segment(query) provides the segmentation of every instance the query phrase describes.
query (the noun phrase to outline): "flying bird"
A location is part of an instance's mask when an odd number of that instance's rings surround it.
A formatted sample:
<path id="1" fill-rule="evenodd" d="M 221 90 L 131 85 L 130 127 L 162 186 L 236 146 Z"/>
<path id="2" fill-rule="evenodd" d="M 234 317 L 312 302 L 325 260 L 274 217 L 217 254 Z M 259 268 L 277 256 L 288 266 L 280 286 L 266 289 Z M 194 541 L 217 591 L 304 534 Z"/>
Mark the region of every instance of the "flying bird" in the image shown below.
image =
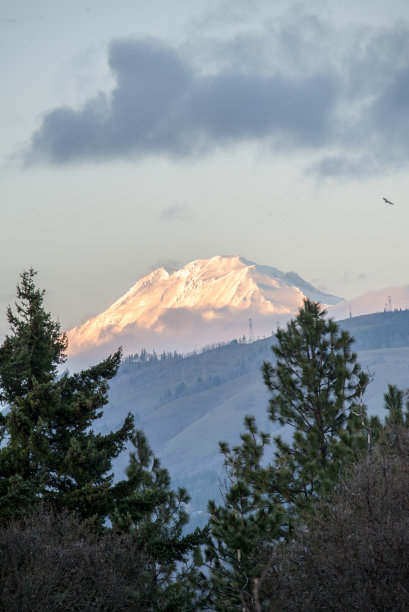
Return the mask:
<path id="1" fill-rule="evenodd" d="M 395 204 L 387 199 L 388 198 L 383 197 L 384 202 L 391 205 L 393 205 Z"/>

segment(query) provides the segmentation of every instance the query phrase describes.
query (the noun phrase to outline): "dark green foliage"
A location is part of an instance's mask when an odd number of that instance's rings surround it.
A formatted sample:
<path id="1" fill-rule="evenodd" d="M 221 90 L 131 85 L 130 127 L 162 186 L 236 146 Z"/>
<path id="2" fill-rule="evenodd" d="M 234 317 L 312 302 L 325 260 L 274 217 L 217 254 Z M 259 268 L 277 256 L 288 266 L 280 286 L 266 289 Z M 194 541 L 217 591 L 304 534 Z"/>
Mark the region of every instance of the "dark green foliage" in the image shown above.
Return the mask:
<path id="1" fill-rule="evenodd" d="M 130 546 L 138 553 L 130 570 L 137 564 L 137 576 L 125 572 L 128 608 L 105 607 L 98 595 L 82 608 L 61 599 L 61 609 L 122 609 L 153 611 L 190 611 L 198 602 L 200 577 L 194 567 L 193 558 L 204 538 L 201 530 L 185 535 L 181 532 L 189 519 L 185 507 L 189 500 L 186 490 L 171 491 L 168 473 L 154 456 L 142 431 L 134 431 L 133 419 L 129 414 L 119 430 L 102 435 L 92 429 L 95 420 L 102 416 L 102 408 L 107 404 L 108 383 L 116 374 L 121 358 L 120 350 L 94 367 L 72 375 L 67 372 L 59 376 L 57 367 L 65 361 L 66 339 L 59 326 L 43 309 L 44 292 L 36 289 L 34 282 L 35 271 L 22 273 L 18 290 L 17 315 L 8 310 L 11 332 L 0 349 L 0 377 L 1 399 L 7 410 L 0 423 L 3 445 L 0 450 L 0 525 L 6 526 L 15 516 L 28 517 L 41 507 L 58 513 L 67 512 L 82 522 L 84 529 L 91 529 L 105 538 L 110 532 L 127 537 L 124 550 L 119 547 L 118 562 L 122 563 Z M 127 472 L 127 479 L 114 483 L 111 463 L 131 441 L 135 446 Z M 69 540 L 61 544 L 63 558 L 75 566 L 75 555 Z M 28 602 L 37 593 L 34 587 L 26 592 L 25 609 L 30 609 Z M 54 549 L 47 548 L 44 552 L 48 565 Z M 83 579 L 72 569 L 73 580 Z M 94 580 L 88 574 L 84 580 Z M 111 519 L 112 529 L 106 524 Z M 66 586 L 61 596 L 66 597 Z"/>
<path id="2" fill-rule="evenodd" d="M 270 419 L 292 428 L 294 432 L 292 440 L 286 443 L 281 437 L 276 437 L 276 465 L 278 469 L 278 480 L 284 499 L 298 510 L 320 495 L 323 488 L 328 487 L 338 478 L 343 461 L 366 443 L 365 430 L 367 423 L 365 408 L 362 403 L 362 396 L 370 379 L 361 369 L 351 348 L 353 340 L 347 332 L 341 331 L 333 320 L 326 318 L 325 312 L 319 304 L 306 299 L 297 316 L 287 326 L 286 330 L 279 330 L 276 335 L 277 343 L 271 348 L 277 360 L 275 367 L 265 362 L 263 366 L 264 380 L 271 394 L 269 409 Z"/>
<path id="3" fill-rule="evenodd" d="M 405 393 L 394 385 L 388 384 L 388 390 L 384 395 L 384 406 L 386 413 L 384 424 L 379 426 L 377 432 L 377 443 L 379 448 L 381 448 L 383 453 L 404 456 L 408 455 L 408 450 L 404 445 L 408 437 L 407 433 L 409 425 L 409 408 L 408 391 Z"/>
<path id="4" fill-rule="evenodd" d="M 7 403 L 12 403 L 16 397 L 26 397 L 33 388 L 33 384 L 46 384 L 52 382 L 56 376 L 58 365 L 65 361 L 65 351 L 67 347 L 67 340 L 65 334 L 61 334 L 59 323 L 52 321 L 50 314 L 45 312 L 43 308 L 44 290 L 36 289 L 34 282 L 35 271 L 31 270 L 21 274 L 21 282 L 17 287 L 16 315 L 8 306 L 7 316 L 11 331 L 0 348 L 0 378 L 1 382 L 0 401 Z"/>
<path id="5" fill-rule="evenodd" d="M 361 369 L 351 348 L 353 340 L 332 321 L 325 318 L 321 306 L 307 300 L 295 320 L 277 334 L 277 343 L 273 348 L 276 365 L 263 364 L 264 378 L 270 392 L 270 419 L 289 429 L 292 437 L 277 437 L 273 461 L 262 466 L 260 462 L 268 436 L 258 433 L 253 419 L 248 418 L 241 446 L 232 449 L 222 443 L 229 480 L 222 507 L 209 503 L 211 539 L 206 551 L 210 569 L 211 609 L 223 611 L 238 610 L 257 612 L 264 610 L 397 610 L 409 607 L 406 585 L 408 581 L 407 534 L 407 479 L 409 404 L 404 412 L 404 393 L 390 385 L 385 396 L 385 407 L 388 413 L 384 426 L 377 418 L 367 419 L 362 397 L 370 378 Z M 297 519 L 294 537 L 289 517 Z M 268 522 L 260 511 L 260 503 L 267 511 Z"/>
<path id="6" fill-rule="evenodd" d="M 153 454 L 142 431 L 136 431 L 132 438 L 135 449 L 131 454 L 127 472 L 128 480 L 119 482 L 114 488 L 119 501 L 111 517 L 114 530 L 135 535 L 146 551 L 145 580 L 155 606 L 145 610 L 166 611 L 191 610 L 199 594 L 195 589 L 195 583 L 199 577 L 196 572 L 193 557 L 198 547 L 204 540 L 204 533 L 197 528 L 193 534 L 183 535 L 183 529 L 188 522 L 188 515 L 185 508 L 190 499 L 185 489 L 180 488 L 175 492 L 170 489 L 170 478 L 167 470 L 161 467 L 160 462 Z"/>
<path id="7" fill-rule="evenodd" d="M 223 442 L 220 449 L 224 455 L 227 479 L 223 506 L 209 502 L 209 526 L 211 538 L 206 550 L 206 557 L 210 570 L 210 608 L 221 611 L 242 610 L 258 612 L 265 609 L 274 609 L 276 593 L 272 584 L 277 543 L 288 537 L 293 517 L 301 520 L 305 512 L 320 500 L 322 494 L 331 491 L 343 468 L 359 455 L 360 449 L 367 448 L 372 434 L 362 397 L 370 378 L 361 369 L 351 348 L 353 340 L 332 321 L 327 319 L 319 304 L 306 300 L 297 317 L 288 324 L 286 330 L 279 330 L 272 348 L 276 361 L 275 365 L 263 363 L 264 380 L 271 394 L 269 412 L 271 420 L 292 429 L 292 438 L 287 442 L 281 437 L 275 437 L 276 447 L 272 462 L 262 464 L 264 449 L 269 440 L 268 435 L 258 431 L 253 417 L 245 418 L 246 433 L 241 436 L 242 444 L 231 449 Z"/>
<path id="8" fill-rule="evenodd" d="M 396 387 L 396 386 L 389 384 L 387 393 L 384 394 L 384 406 L 387 411 L 386 422 L 385 420 L 386 425 L 399 425 L 408 424 L 408 409 L 404 415 L 403 409 L 404 399 L 404 392 Z"/>
<path id="9" fill-rule="evenodd" d="M 1 436 L 4 444 L 0 451 L 0 522 L 41 502 L 58 509 L 65 508 L 78 512 L 83 519 L 93 520 L 102 525 L 114 504 L 112 485 L 111 462 L 123 449 L 133 430 L 133 419 L 129 414 L 120 430 L 105 435 L 95 434 L 90 427 L 102 413 L 101 409 L 107 403 L 108 381 L 115 376 L 120 362 L 120 351 L 97 365 L 72 376 L 66 373 L 59 377 L 57 367 L 65 361 L 66 337 L 60 331 L 59 322 L 53 322 L 43 306 L 44 291 L 36 289 L 34 282 L 35 271 L 31 270 L 21 275 L 21 282 L 17 289 L 16 315 L 9 307 L 8 315 L 11 331 L 0 348 L 0 385 L 2 402 L 8 409 L 1 421 Z"/>
<path id="10" fill-rule="evenodd" d="M 269 435 L 259 432 L 253 417 L 246 417 L 245 422 L 246 432 L 241 435 L 242 444 L 231 449 L 224 443 L 220 443 L 221 452 L 225 455 L 226 482 L 224 488 L 224 505 L 217 506 L 213 501 L 209 502 L 208 510 L 210 515 L 209 525 L 210 533 L 210 541 L 206 548 L 206 561 L 210 569 L 210 609 L 221 611 L 240 610 L 252 611 L 257 609 L 258 602 L 263 598 L 263 582 L 275 542 L 285 534 L 284 513 L 282 506 L 275 500 L 274 481 L 274 474 L 272 466 L 262 467 L 262 461 L 265 445 L 269 443 Z"/>

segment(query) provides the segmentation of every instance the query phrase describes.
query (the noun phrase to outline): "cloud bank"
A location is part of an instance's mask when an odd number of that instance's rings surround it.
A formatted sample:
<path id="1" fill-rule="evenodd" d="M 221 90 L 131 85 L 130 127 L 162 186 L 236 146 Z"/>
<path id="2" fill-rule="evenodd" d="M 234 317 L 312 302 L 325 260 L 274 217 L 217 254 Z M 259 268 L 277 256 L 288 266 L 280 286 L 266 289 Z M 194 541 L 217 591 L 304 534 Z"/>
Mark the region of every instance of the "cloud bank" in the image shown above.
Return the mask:
<path id="1" fill-rule="evenodd" d="M 213 64 L 213 70 L 203 70 L 188 59 L 187 48 L 178 50 L 157 40 L 115 40 L 109 46 L 109 65 L 116 82 L 113 91 L 92 97 L 80 108 L 58 107 L 45 114 L 25 153 L 25 164 L 43 162 L 57 165 L 118 159 L 136 159 L 156 155 L 180 159 L 208 154 L 218 149 L 253 142 L 261 143 L 275 154 L 297 152 L 312 153 L 314 161 L 312 166 L 320 175 L 368 174 L 379 171 L 379 167 L 396 168 L 408 163 L 409 152 L 409 28 L 401 24 L 383 31 L 364 29 L 350 32 L 345 41 L 317 18 L 301 18 L 268 33 L 241 35 L 216 47 L 220 61 Z"/>

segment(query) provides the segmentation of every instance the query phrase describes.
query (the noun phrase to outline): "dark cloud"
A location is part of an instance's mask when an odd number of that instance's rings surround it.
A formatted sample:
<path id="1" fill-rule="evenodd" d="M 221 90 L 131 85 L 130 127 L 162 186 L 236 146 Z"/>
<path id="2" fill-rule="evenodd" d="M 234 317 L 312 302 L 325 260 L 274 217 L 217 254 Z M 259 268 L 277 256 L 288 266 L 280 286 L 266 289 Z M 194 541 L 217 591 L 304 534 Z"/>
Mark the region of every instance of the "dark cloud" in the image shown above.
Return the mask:
<path id="1" fill-rule="evenodd" d="M 183 96 L 189 91 L 192 78 L 187 68 L 172 49 L 151 42 L 129 41 L 117 41 L 110 46 L 109 63 L 116 79 L 116 86 L 111 94 L 102 94 L 88 101 L 81 109 L 57 108 L 46 114 L 40 127 L 33 135 L 30 148 L 25 158 L 28 163 L 43 159 L 58 164 L 93 159 L 106 159 L 137 154 L 144 155 L 151 152 L 178 151 L 180 136 L 176 128 Z"/>
<path id="2" fill-rule="evenodd" d="M 343 68 L 340 72 L 340 96 L 333 133 L 332 144 L 337 149 L 336 153 L 326 154 L 313 166 L 313 170 L 324 177 L 339 176 L 366 176 L 407 166 L 409 159 L 409 26 L 402 24 L 398 24 L 380 32 L 361 31 L 361 36 L 351 45 L 348 57 L 344 57 Z"/>
<path id="3" fill-rule="evenodd" d="M 322 176 L 369 176 L 375 173 L 406 165 L 409 160 L 409 66 L 392 74 L 386 86 L 368 103 L 360 115 L 359 122 L 355 122 L 354 129 L 351 134 L 347 131 L 340 134 L 340 140 L 344 146 L 341 154 L 324 156 L 313 168 Z"/>
<path id="4" fill-rule="evenodd" d="M 395 74 L 390 83 L 381 93 L 368 110 L 368 121 L 369 125 L 377 125 L 378 128 L 375 137 L 378 138 L 380 144 L 385 147 L 385 155 L 404 155 L 406 159 L 409 154 L 409 65 Z"/>
<path id="5" fill-rule="evenodd" d="M 379 169 L 379 160 L 370 154 L 360 155 L 358 156 L 348 152 L 341 155 L 325 155 L 318 162 L 311 164 L 310 168 L 311 172 L 320 176 L 328 178 L 345 176 L 356 177 L 369 176 Z"/>
<path id="6" fill-rule="evenodd" d="M 315 76 L 293 81 L 282 76 L 268 77 L 226 71 L 211 77 L 192 71 L 173 49 L 151 41 L 126 41 L 117 41 L 111 45 L 109 59 L 110 66 L 116 77 L 116 86 L 110 95 L 102 94 L 90 100 L 80 110 L 64 107 L 55 109 L 46 114 L 39 129 L 33 134 L 30 147 L 26 154 L 26 163 L 44 160 L 55 164 L 129 156 L 156 154 L 183 156 L 203 152 L 228 141 L 234 143 L 260 138 L 280 141 L 281 146 L 310 145 L 325 139 L 335 98 L 335 80 L 329 76 Z"/>
<path id="7" fill-rule="evenodd" d="M 358 28 L 338 33 L 313 15 L 292 15 L 292 19 L 272 26 L 270 35 L 241 34 L 225 44 L 216 45 L 218 55 L 223 56 L 223 61 L 210 63 L 214 68 L 206 72 L 185 45 L 180 52 L 155 40 L 116 40 L 109 48 L 109 64 L 116 81 L 113 90 L 90 99 L 80 108 L 60 107 L 46 113 L 24 156 L 27 164 L 43 161 L 56 164 L 162 155 L 179 158 L 202 155 L 218 148 L 254 141 L 262 142 L 276 153 L 306 150 L 314 153 L 313 171 L 323 176 L 369 174 L 408 163 L 409 152 L 409 28 L 403 24 L 382 30 Z M 163 211 L 162 218 L 168 220 L 184 217 L 187 211 L 175 205 Z"/>
<path id="8" fill-rule="evenodd" d="M 282 139 L 288 144 L 297 143 L 305 146 L 319 142 L 326 138 L 331 114 L 334 104 L 335 85 L 332 79 L 327 77 L 313 77 L 294 82 L 283 77 L 271 78 L 230 73 L 225 73 L 212 78 L 204 79 L 198 86 L 192 97 L 191 111 L 196 123 L 211 141 L 263 139 Z"/>

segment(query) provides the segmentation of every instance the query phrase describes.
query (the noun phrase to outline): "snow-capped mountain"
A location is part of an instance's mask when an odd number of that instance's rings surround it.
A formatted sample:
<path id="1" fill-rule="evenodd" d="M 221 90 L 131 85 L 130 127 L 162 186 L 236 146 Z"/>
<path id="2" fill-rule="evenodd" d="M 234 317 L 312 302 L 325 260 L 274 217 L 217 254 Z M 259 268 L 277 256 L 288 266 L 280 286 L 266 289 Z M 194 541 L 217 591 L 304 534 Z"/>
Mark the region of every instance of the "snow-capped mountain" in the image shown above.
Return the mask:
<path id="1" fill-rule="evenodd" d="M 294 315 L 302 304 L 305 296 L 327 305 L 334 305 L 342 299 L 317 290 L 294 272 L 284 273 L 275 268 L 256 264 L 238 256 L 217 256 L 210 259 L 193 261 L 177 271 L 169 272 L 164 268 L 159 268 L 141 279 L 124 295 L 104 312 L 68 332 L 70 355 L 101 348 L 105 352 L 122 345 L 125 352 L 138 352 L 143 346 L 150 350 L 192 350 L 208 344 L 249 336 L 252 332 L 255 337 L 270 336 L 277 326 Z M 249 318 L 253 324 L 250 330 Z"/>

